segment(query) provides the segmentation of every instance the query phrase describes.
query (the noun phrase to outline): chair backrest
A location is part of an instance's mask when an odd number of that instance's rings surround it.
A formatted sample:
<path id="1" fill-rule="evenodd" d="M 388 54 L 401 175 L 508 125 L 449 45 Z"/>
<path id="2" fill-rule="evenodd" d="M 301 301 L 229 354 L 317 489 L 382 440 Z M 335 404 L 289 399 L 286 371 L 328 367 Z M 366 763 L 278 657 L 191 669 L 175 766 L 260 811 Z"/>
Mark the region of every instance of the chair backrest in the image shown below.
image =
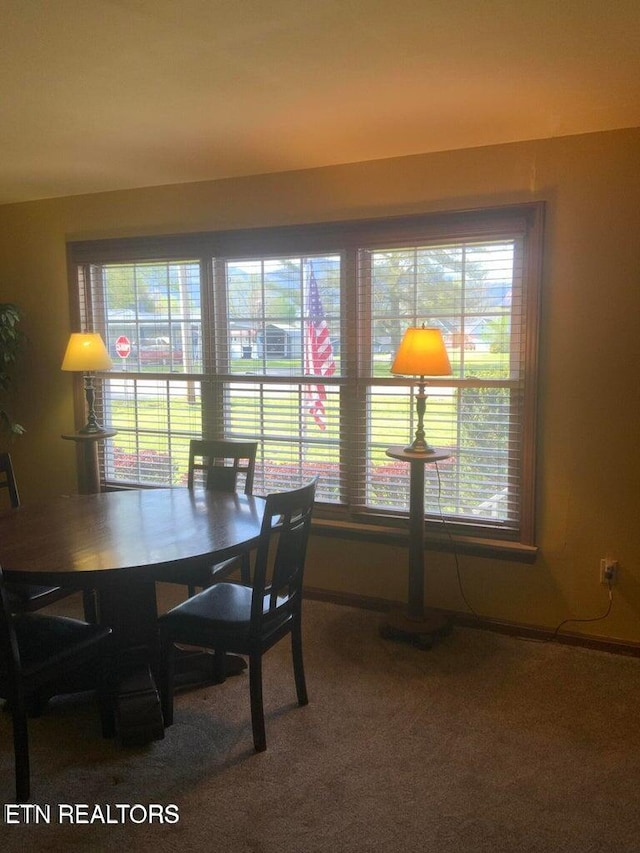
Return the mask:
<path id="1" fill-rule="evenodd" d="M 5 587 L 1 567 L 0 570 L 0 695 L 6 698 L 10 698 L 20 674 L 20 660 L 19 649 L 15 632 L 8 593 Z"/>
<path id="2" fill-rule="evenodd" d="M 0 453 L 0 490 L 7 489 L 11 506 L 13 508 L 17 508 L 20 504 L 19 495 L 13 467 L 11 457 L 7 451 Z"/>
<path id="3" fill-rule="evenodd" d="M 189 451 L 188 488 L 194 488 L 196 476 L 200 471 L 202 483 L 206 489 L 221 491 L 236 491 L 238 487 L 238 477 L 244 477 L 244 494 L 252 495 L 258 443 L 250 441 L 191 439 Z"/>
<path id="4" fill-rule="evenodd" d="M 252 630 L 260 631 L 264 620 L 278 617 L 284 609 L 290 612 L 301 603 L 304 569 L 317 481 L 317 476 L 303 487 L 285 492 L 267 495 L 259 542 L 255 560 L 251 618 Z"/>

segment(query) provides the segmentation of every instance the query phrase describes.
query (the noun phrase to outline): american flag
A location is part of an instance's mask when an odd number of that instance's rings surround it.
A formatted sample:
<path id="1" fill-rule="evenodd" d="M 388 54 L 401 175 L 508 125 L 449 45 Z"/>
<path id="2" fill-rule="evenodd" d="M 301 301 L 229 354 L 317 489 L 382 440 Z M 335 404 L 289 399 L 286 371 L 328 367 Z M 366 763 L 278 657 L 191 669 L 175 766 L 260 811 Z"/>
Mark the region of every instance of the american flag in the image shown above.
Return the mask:
<path id="1" fill-rule="evenodd" d="M 304 359 L 304 369 L 305 375 L 321 376 L 330 376 L 335 372 L 336 366 L 333 355 L 333 351 L 328 328 L 324 315 L 317 284 L 312 264 L 308 263 L 307 299 L 307 314 Z M 327 398 L 326 391 L 324 384 L 307 385 L 308 410 L 321 430 L 326 430 L 325 402 Z"/>

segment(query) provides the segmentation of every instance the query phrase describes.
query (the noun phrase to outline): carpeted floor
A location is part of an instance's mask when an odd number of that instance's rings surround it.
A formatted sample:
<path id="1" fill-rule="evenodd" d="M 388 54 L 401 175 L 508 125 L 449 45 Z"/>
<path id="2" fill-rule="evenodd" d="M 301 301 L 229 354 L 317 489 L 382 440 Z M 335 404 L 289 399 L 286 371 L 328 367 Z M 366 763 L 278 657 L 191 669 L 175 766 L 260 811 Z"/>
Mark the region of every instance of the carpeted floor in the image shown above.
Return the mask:
<path id="1" fill-rule="evenodd" d="M 566 646 L 531 642 L 461 627 L 428 652 L 379 638 L 380 614 L 312 601 L 305 603 L 305 646 L 310 705 L 297 708 L 287 641 L 266 657 L 264 671 L 268 751 L 257 756 L 252 749 L 246 673 L 221 685 L 178 695 L 175 722 L 163 741 L 128 751 L 100 738 L 97 713 L 85 698 L 53 702 L 45 716 L 31 721 L 33 803 L 51 807 L 50 823 L 12 824 L 0 819 L 0 850 L 95 850 L 116 851 L 211 850 L 223 853 L 510 853 L 636 853 L 640 848 L 640 660 Z M 137 807 L 109 815 L 116 823 L 59 824 L 59 805 L 102 806 Z M 9 716 L 0 714 L 0 794 L 4 803 L 13 801 L 13 774 Z M 176 823 L 145 822 L 154 810 L 171 820 L 171 803 L 180 817 Z"/>

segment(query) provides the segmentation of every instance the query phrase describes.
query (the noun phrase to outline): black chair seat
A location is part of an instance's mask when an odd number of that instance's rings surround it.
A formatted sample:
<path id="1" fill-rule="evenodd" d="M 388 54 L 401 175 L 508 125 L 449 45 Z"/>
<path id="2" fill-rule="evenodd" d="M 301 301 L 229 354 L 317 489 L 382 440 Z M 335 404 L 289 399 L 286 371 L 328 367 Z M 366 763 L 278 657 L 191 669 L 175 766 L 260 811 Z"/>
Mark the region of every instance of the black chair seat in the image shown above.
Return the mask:
<path id="1" fill-rule="evenodd" d="M 51 668 L 60 669 L 63 675 L 65 662 L 69 661 L 75 668 L 85 650 L 92 657 L 95 652 L 95 645 L 109 636 L 111 629 L 104 626 L 91 624 L 68 617 L 26 613 L 19 613 L 14 616 L 14 627 L 20 655 L 22 676 L 30 681 L 35 681 L 41 673 L 47 681 L 50 676 Z M 0 694 L 2 691 L 2 677 L 8 675 L 0 663 Z"/>
<path id="2" fill-rule="evenodd" d="M 253 588 L 236 583 L 219 582 L 179 604 L 161 618 L 170 618 L 173 632 L 188 632 L 192 640 L 197 637 L 201 645 L 215 644 L 224 645 L 226 637 L 233 642 L 235 652 L 248 654 L 251 637 L 251 615 Z M 278 606 L 270 616 L 270 598 L 266 594 L 263 604 L 264 620 L 262 626 L 263 636 L 276 631 L 290 620 L 291 614 L 285 607 L 279 608 L 286 603 L 283 597 L 278 598 Z M 243 645 L 243 638 L 245 651 L 238 647 Z"/>
<path id="3" fill-rule="evenodd" d="M 8 594 L 9 605 L 12 612 L 29 612 L 40 609 L 72 594 L 70 590 L 59 587 L 29 584 L 6 583 L 5 587 Z"/>

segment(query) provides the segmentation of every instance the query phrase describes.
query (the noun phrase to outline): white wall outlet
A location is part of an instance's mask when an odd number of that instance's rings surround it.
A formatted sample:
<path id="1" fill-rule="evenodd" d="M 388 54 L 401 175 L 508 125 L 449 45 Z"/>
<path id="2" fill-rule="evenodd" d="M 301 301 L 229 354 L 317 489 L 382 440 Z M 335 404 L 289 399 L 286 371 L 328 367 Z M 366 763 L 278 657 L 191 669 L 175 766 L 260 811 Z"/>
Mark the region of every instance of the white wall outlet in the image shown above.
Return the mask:
<path id="1" fill-rule="evenodd" d="M 618 566 L 618 562 L 609 558 L 602 558 L 600 561 L 600 582 L 604 585 L 612 585 L 617 582 Z"/>

